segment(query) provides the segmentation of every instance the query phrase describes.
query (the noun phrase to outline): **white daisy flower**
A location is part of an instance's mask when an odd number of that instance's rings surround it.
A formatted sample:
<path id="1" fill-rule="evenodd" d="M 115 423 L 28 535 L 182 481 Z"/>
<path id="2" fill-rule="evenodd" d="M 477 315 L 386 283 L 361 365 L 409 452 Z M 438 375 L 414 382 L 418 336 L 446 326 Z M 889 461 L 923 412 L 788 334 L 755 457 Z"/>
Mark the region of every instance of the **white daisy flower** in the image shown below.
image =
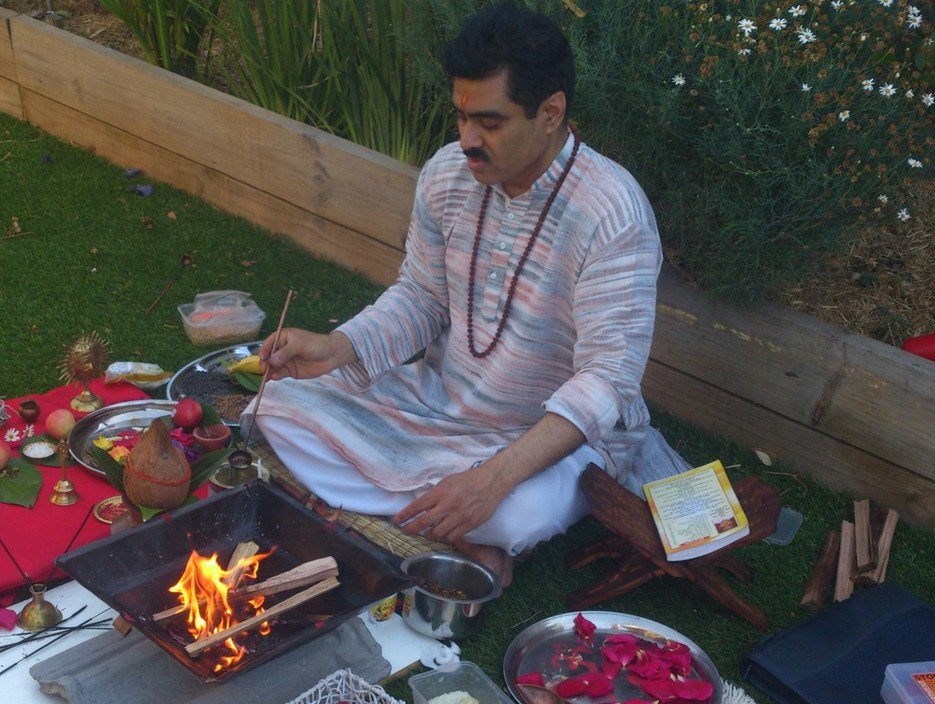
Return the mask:
<path id="1" fill-rule="evenodd" d="M 800 88 L 802 92 L 809 92 L 813 89 L 812 88 L 809 84 L 805 83 L 802 83 Z"/>
<path id="2" fill-rule="evenodd" d="M 14 443 L 20 441 L 22 437 L 20 431 L 15 428 L 9 428 L 6 432 L 3 437 L 4 441 L 10 443 Z"/>
<path id="3" fill-rule="evenodd" d="M 751 20 L 747 18 L 742 18 L 738 23 L 738 28 L 743 32 L 745 36 L 748 36 L 757 29 L 755 23 Z"/>
<path id="4" fill-rule="evenodd" d="M 935 104 L 935 96 L 931 93 L 927 93 L 922 96 L 921 101 L 925 107 L 929 107 Z"/>
<path id="5" fill-rule="evenodd" d="M 889 7 L 893 4 L 893 0 L 878 0 L 878 2 L 881 6 L 885 7 Z"/>
<path id="6" fill-rule="evenodd" d="M 918 29 L 922 24 L 922 19 L 921 15 L 908 14 L 906 21 L 907 26 L 912 29 Z"/>
<path id="7" fill-rule="evenodd" d="M 885 204 L 884 205 L 888 203 L 888 196 L 884 194 L 882 194 L 878 196 L 878 200 L 881 204 Z"/>
<path id="8" fill-rule="evenodd" d="M 773 18 L 769 24 L 769 28 L 773 30 L 778 31 L 785 29 L 788 23 L 784 18 Z"/>
<path id="9" fill-rule="evenodd" d="M 844 110 L 839 112 L 837 116 L 839 121 L 843 122 L 847 121 L 850 117 L 850 110 Z"/>
<path id="10" fill-rule="evenodd" d="M 898 211 L 896 215 L 899 220 L 903 222 L 907 221 L 912 218 L 909 213 L 907 208 L 903 208 Z"/>
<path id="11" fill-rule="evenodd" d="M 803 44 L 807 44 L 816 41 L 816 36 L 813 31 L 807 28 L 801 28 L 797 30 L 798 41 Z"/>
<path id="12" fill-rule="evenodd" d="M 910 100 L 914 98 L 914 91 L 911 89 L 907 89 L 904 94 L 907 99 Z"/>
<path id="13" fill-rule="evenodd" d="M 921 161 L 914 158 L 907 159 L 907 163 L 911 168 L 915 168 L 919 169 L 923 168 L 923 164 Z"/>
<path id="14" fill-rule="evenodd" d="M 791 16 L 796 17 L 802 16 L 806 14 L 806 10 L 803 6 L 799 5 L 791 6 L 788 11 Z"/>
<path id="15" fill-rule="evenodd" d="M 832 4 L 831 2 L 831 7 L 836 11 L 840 10 L 844 7 L 844 3 L 840 0 L 833 0 Z"/>
<path id="16" fill-rule="evenodd" d="M 676 86 L 681 86 L 686 84 L 686 80 L 683 74 L 679 73 L 679 74 L 674 75 L 671 79 L 672 84 Z"/>
<path id="17" fill-rule="evenodd" d="M 867 92 L 872 92 L 874 87 L 874 78 L 870 78 L 862 81 L 861 84 L 863 90 Z"/>
<path id="18" fill-rule="evenodd" d="M 887 83 L 879 88 L 879 93 L 885 97 L 890 98 L 896 94 L 897 90 L 892 84 Z"/>

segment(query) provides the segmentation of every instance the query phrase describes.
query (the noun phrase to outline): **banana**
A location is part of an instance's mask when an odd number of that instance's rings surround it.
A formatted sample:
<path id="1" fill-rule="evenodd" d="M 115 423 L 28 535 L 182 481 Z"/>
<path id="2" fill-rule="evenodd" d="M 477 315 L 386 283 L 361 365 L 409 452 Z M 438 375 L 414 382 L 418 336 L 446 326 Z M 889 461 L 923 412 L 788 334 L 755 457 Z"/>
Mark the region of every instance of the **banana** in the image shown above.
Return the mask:
<path id="1" fill-rule="evenodd" d="M 231 374 L 238 372 L 242 372 L 261 375 L 263 373 L 261 368 L 259 356 L 254 354 L 241 359 L 227 367 L 227 372 Z"/>

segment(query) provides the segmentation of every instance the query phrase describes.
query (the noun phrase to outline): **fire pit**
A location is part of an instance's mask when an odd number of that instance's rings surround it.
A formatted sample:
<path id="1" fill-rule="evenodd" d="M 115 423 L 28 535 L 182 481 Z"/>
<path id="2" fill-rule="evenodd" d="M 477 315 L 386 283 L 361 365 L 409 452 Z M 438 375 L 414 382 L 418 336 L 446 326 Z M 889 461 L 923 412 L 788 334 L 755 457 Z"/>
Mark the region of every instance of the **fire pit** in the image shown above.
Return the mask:
<path id="1" fill-rule="evenodd" d="M 63 555 L 56 562 L 58 566 L 119 613 L 137 629 L 204 682 L 216 682 L 253 667 L 300 644 L 329 632 L 371 603 L 413 585 L 414 580 L 399 569 L 400 559 L 358 535 L 313 513 L 278 487 L 257 480 L 157 517 L 135 529 L 106 538 Z M 267 595 L 264 607 L 274 614 L 262 628 L 245 628 L 235 634 L 244 656 L 228 664 L 227 653 L 219 646 L 203 648 L 188 630 L 186 613 L 168 614 L 179 606 L 179 595 L 169 590 L 179 582 L 194 552 L 205 559 L 217 554 L 217 563 L 228 565 L 237 550 L 253 542 L 264 556 L 257 568 L 256 582 L 268 581 L 301 566 L 330 557 L 337 565 L 337 583 L 331 589 L 287 609 L 296 595 L 293 589 Z"/>

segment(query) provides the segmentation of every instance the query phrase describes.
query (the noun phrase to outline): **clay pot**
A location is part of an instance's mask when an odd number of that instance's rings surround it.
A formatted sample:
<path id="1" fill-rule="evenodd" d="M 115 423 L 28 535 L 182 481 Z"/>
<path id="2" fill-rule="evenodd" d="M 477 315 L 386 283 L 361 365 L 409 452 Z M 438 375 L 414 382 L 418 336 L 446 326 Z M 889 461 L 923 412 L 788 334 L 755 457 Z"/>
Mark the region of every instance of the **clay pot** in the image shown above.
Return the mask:
<path id="1" fill-rule="evenodd" d="M 208 426 L 198 426 L 192 431 L 192 435 L 195 441 L 206 453 L 225 448 L 229 445 L 231 438 L 231 429 L 226 425 L 222 423 Z"/>

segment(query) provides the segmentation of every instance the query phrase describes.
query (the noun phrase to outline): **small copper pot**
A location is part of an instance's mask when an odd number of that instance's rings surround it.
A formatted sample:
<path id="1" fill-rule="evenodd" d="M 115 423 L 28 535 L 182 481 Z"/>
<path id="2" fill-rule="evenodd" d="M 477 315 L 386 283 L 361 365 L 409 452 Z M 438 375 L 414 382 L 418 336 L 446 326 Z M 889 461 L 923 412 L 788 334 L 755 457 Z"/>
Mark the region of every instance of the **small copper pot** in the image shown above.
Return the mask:
<path id="1" fill-rule="evenodd" d="M 26 399 L 21 402 L 18 410 L 19 414 L 24 421 L 28 423 L 36 422 L 40 412 L 40 408 L 38 402 L 34 399 Z"/>

